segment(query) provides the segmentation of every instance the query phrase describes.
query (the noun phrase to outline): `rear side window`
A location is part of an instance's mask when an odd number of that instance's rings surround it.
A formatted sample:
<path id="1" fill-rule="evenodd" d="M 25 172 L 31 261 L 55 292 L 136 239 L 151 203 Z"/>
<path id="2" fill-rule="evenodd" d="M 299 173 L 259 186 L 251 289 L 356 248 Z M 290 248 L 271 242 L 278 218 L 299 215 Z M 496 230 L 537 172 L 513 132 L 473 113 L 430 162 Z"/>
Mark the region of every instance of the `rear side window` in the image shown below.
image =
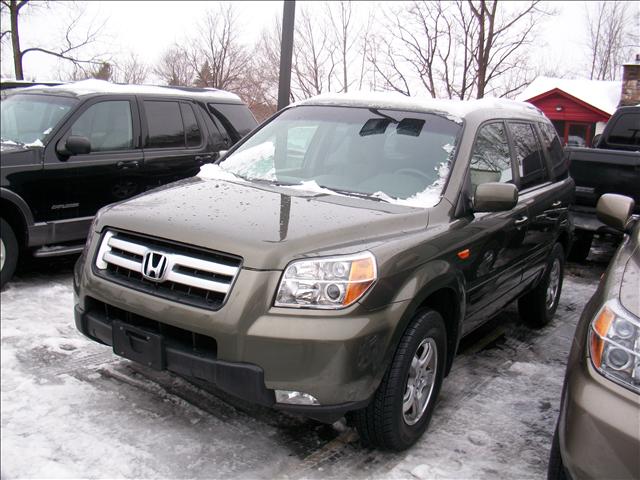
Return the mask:
<path id="1" fill-rule="evenodd" d="M 533 125 L 526 123 L 510 123 L 509 126 L 513 141 L 520 177 L 520 189 L 526 189 L 545 182 L 548 178 L 543 159 L 543 153 L 534 130 Z"/>
<path id="2" fill-rule="evenodd" d="M 91 144 L 91 151 L 94 152 L 133 149 L 132 116 L 129 101 L 104 101 L 90 106 L 72 125 L 70 135 L 87 137 Z"/>
<path id="3" fill-rule="evenodd" d="M 628 113 L 620 115 L 613 126 L 607 139 L 607 143 L 621 145 L 636 146 L 640 146 L 640 115 Z"/>
<path id="4" fill-rule="evenodd" d="M 195 147 L 200 145 L 202 141 L 202 135 L 193 110 L 192 106 L 188 104 L 182 103 L 180 105 L 184 126 L 186 138 L 186 143 L 187 147 Z"/>
<path id="5" fill-rule="evenodd" d="M 230 126 L 242 137 L 244 136 L 254 129 L 257 123 L 247 106 L 242 104 L 217 104 L 209 103 L 208 105 L 212 112 L 218 116 L 222 121 L 226 120 L 230 125 L 224 125 L 228 128 Z M 220 118 L 221 116 L 225 118 Z"/>
<path id="6" fill-rule="evenodd" d="M 542 145 L 551 161 L 553 177 L 556 178 L 566 178 L 568 169 L 564 158 L 564 152 L 559 138 L 554 127 L 548 123 L 539 123 Z"/>
<path id="7" fill-rule="evenodd" d="M 148 134 L 146 146 L 150 148 L 177 148 L 185 146 L 185 134 L 179 102 L 161 101 L 145 101 L 144 104 L 146 114 L 148 129 Z"/>
<path id="8" fill-rule="evenodd" d="M 481 184 L 491 182 L 512 183 L 513 179 L 509 146 L 505 129 L 504 123 L 500 122 L 483 125 L 479 130 L 476 138 L 472 153 L 470 165 L 470 179 L 472 187 L 472 192 L 475 192 L 477 186 Z"/>

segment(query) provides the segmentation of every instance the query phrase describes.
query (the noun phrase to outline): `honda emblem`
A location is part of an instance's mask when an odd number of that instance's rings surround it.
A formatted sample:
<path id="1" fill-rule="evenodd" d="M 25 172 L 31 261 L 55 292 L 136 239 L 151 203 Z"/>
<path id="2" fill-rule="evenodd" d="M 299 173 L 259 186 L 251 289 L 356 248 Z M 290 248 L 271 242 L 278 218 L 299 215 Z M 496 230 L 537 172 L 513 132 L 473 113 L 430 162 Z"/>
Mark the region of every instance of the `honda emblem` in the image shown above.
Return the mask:
<path id="1" fill-rule="evenodd" d="M 163 281 L 167 270 L 168 262 L 167 256 L 162 253 L 153 251 L 149 251 L 144 254 L 142 265 L 142 274 L 144 278 L 156 282 L 161 282 Z"/>

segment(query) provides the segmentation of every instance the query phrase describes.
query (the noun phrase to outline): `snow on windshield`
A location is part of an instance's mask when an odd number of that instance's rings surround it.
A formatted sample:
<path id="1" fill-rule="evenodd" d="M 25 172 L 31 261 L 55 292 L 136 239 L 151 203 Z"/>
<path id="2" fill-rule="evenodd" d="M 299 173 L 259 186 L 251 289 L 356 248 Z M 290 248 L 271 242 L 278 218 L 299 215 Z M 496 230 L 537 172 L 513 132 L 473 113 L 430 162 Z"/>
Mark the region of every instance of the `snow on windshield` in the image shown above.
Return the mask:
<path id="1" fill-rule="evenodd" d="M 276 173 L 274 165 L 275 144 L 271 141 L 266 142 L 244 149 L 234 154 L 222 163 L 223 169 L 238 176 L 250 179 L 276 180 Z"/>

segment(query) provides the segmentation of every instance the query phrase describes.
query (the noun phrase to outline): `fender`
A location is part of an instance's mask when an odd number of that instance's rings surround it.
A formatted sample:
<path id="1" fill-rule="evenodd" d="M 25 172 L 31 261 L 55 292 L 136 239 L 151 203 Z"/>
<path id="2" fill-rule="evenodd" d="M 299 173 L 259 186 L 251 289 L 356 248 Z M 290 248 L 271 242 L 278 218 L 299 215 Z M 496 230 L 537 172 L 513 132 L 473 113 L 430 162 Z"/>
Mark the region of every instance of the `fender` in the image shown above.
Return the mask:
<path id="1" fill-rule="evenodd" d="M 409 294 L 411 299 L 394 332 L 385 352 L 380 377 L 380 382 L 391 361 L 402 336 L 416 313 L 427 299 L 438 290 L 449 289 L 455 297 L 455 304 L 451 306 L 454 313 L 453 323 L 448 330 L 456 333 L 451 339 L 448 335 L 447 350 L 447 362 L 445 366 L 445 376 L 449 372 L 461 338 L 462 324 L 466 310 L 466 293 L 464 275 L 443 259 L 436 259 L 419 266 L 407 280 L 397 294 L 399 298 Z"/>
<path id="2" fill-rule="evenodd" d="M 22 215 L 26 226 L 28 228 L 34 225 L 34 220 L 33 215 L 28 205 L 24 199 L 14 192 L 3 187 L 0 187 L 0 198 L 9 202 L 15 206 Z"/>

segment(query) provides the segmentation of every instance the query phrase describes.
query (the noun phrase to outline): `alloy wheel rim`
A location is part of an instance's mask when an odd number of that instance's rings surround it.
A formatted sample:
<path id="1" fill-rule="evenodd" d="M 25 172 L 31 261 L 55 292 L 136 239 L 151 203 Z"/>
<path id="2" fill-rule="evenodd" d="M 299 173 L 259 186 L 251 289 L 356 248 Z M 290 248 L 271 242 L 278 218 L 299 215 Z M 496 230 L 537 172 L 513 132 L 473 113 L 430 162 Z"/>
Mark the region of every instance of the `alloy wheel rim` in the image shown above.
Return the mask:
<path id="1" fill-rule="evenodd" d="M 418 346 L 412 358 L 404 393 L 402 406 L 403 418 L 407 425 L 414 425 L 423 417 L 434 389 L 437 369 L 437 347 L 434 338 L 426 337 Z"/>
<path id="2" fill-rule="evenodd" d="M 560 261 L 556 258 L 553 263 L 550 271 L 546 297 L 546 305 L 547 309 L 551 309 L 556 300 L 559 288 L 560 280 Z"/>
<path id="3" fill-rule="evenodd" d="M 1 238 L 0 241 L 0 272 L 4 267 L 6 255 L 6 250 L 4 242 Z"/>

